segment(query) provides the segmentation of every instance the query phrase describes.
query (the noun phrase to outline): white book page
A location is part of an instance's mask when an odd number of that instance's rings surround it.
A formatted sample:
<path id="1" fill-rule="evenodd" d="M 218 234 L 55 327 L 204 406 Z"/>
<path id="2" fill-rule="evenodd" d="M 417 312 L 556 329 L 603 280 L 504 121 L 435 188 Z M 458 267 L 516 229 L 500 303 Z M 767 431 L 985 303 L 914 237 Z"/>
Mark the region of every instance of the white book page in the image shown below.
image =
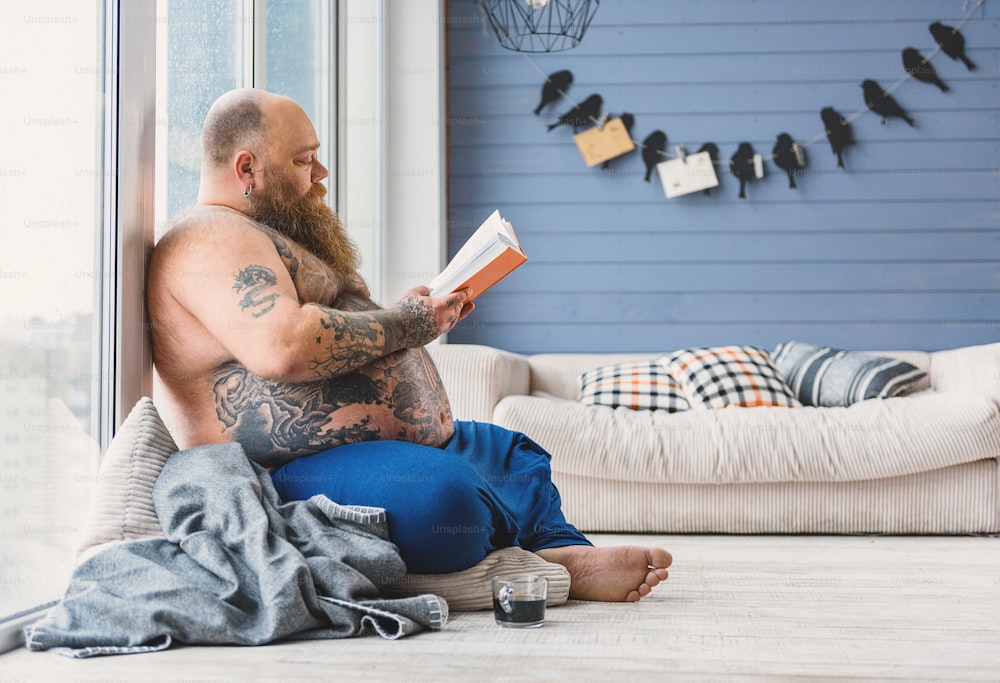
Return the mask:
<path id="1" fill-rule="evenodd" d="M 505 250 L 505 240 L 495 240 L 491 243 L 473 259 L 466 263 L 456 263 L 454 269 L 449 269 L 441 275 L 447 274 L 448 278 L 438 277 L 428 286 L 432 290 L 429 296 L 441 296 L 451 293 L 460 285 L 468 280 Z"/>
<path id="2" fill-rule="evenodd" d="M 469 276 L 478 269 L 478 260 L 497 240 L 498 234 L 505 243 L 516 246 L 505 221 L 500 215 L 496 209 L 487 219 L 473 234 L 456 254 L 443 271 L 427 285 L 433 292 L 465 270 L 472 263 L 477 261 L 477 266 L 469 271 Z M 468 275 L 454 284 L 459 284 L 469 277 Z"/>

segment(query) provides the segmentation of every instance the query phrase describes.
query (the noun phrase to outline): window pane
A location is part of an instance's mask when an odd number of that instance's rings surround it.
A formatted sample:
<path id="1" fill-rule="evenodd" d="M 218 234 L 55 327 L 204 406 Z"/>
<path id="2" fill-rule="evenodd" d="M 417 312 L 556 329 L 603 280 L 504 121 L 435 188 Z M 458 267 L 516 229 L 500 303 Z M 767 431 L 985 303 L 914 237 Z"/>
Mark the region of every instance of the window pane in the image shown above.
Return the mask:
<path id="1" fill-rule="evenodd" d="M 157 189 L 157 237 L 167 222 L 181 210 L 194 204 L 197 198 L 201 155 L 200 138 L 202 122 L 212 102 L 225 91 L 249 84 L 252 59 L 252 4 L 241 0 L 168 0 L 157 5 L 160 18 L 157 91 L 158 125 L 157 177 L 160 185 Z"/>
<path id="2" fill-rule="evenodd" d="M 201 155 L 200 134 L 205 114 L 214 100 L 228 89 L 254 85 L 296 99 L 313 119 L 321 138 L 320 160 L 328 167 L 332 152 L 332 135 L 324 135 L 323 130 L 329 130 L 329 106 L 333 85 L 330 65 L 333 4 L 330 0 L 221 0 L 207 4 L 205 0 L 159 0 L 161 34 L 159 40 L 157 98 L 158 116 L 157 229 L 157 238 L 174 215 L 197 201 Z M 254 43 L 255 35 L 266 44 L 266 49 Z"/>
<path id="3" fill-rule="evenodd" d="M 104 25 L 102 0 L 46 0 L 29 3 L 0 3 L 0 137 L 0 197 L 4 206 L 0 223 L 5 245 L 0 251 L 0 447 L 0 619 L 61 596 L 78 540 L 100 453 L 100 305 L 103 277 L 102 252 L 103 118 Z"/>
<path id="4" fill-rule="evenodd" d="M 267 36 L 265 89 L 289 97 L 303 107 L 317 130 L 322 145 L 319 154 L 320 161 L 330 169 L 329 159 L 334 145 L 329 124 L 329 108 L 334 77 L 331 71 L 331 39 L 332 21 L 329 15 L 332 3 L 328 0 L 268 0 L 266 4 Z M 328 185 L 331 195 L 334 188 Z"/>

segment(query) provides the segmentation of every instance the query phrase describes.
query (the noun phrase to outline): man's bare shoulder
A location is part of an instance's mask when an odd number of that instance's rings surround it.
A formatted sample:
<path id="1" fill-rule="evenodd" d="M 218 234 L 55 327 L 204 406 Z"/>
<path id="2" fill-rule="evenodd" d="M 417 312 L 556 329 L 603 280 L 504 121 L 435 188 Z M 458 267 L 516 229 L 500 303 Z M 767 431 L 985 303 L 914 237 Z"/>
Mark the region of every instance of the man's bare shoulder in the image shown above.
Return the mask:
<path id="1" fill-rule="evenodd" d="M 227 240 L 242 235 L 254 233 L 261 234 L 261 226 L 248 216 L 228 207 L 199 205 L 184 210 L 173 219 L 167 231 L 157 243 L 156 248 L 166 252 L 193 244 L 205 244 L 220 240 Z"/>
<path id="2" fill-rule="evenodd" d="M 218 270 L 228 277 L 251 262 L 278 258 L 274 246 L 259 224 L 249 217 L 235 210 L 219 206 L 198 206 L 186 210 L 176 216 L 168 229 L 154 247 L 148 268 L 152 284 L 175 280 L 175 276 L 192 270 L 202 273 L 208 270 Z"/>

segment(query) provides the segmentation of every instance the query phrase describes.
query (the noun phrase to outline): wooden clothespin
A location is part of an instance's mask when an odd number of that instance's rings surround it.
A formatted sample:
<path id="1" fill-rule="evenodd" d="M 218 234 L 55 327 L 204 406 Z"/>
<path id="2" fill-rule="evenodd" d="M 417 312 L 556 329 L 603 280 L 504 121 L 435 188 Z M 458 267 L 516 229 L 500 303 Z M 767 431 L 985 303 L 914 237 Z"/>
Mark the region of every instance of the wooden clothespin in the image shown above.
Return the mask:
<path id="1" fill-rule="evenodd" d="M 803 146 L 796 140 L 792 145 L 792 151 L 798 165 L 801 167 L 805 165 L 805 155 Z"/>

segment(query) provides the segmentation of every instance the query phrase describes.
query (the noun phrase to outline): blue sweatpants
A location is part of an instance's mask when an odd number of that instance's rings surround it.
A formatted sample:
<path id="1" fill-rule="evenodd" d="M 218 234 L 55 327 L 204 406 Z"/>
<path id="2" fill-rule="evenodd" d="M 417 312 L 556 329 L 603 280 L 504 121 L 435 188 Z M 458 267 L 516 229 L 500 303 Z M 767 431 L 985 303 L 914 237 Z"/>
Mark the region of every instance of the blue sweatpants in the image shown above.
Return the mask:
<path id="1" fill-rule="evenodd" d="M 272 480 L 282 500 L 302 500 L 321 493 L 339 504 L 372 506 L 386 509 L 391 540 L 399 547 L 403 560 L 411 573 L 449 573 L 473 566 L 494 550 L 515 545 L 531 551 L 570 545 L 591 545 L 585 536 L 563 518 L 559 493 L 551 481 L 550 455 L 527 436 L 491 424 L 458 421 L 453 439 L 442 449 L 400 441 L 372 441 L 346 445 L 292 461 L 272 472 Z"/>

